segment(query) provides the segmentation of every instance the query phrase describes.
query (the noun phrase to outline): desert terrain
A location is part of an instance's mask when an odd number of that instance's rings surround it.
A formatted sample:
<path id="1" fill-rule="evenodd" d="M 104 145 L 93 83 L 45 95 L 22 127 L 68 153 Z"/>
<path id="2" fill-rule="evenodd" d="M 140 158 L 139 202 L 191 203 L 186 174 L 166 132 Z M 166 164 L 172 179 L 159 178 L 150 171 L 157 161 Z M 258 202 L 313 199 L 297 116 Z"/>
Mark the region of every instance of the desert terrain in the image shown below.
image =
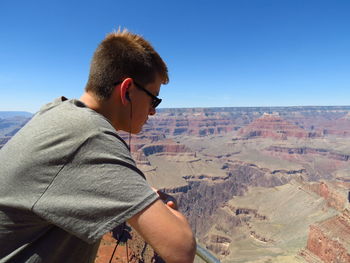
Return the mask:
<path id="1" fill-rule="evenodd" d="M 138 166 L 145 174 L 149 182 L 153 187 L 161 189 L 177 198 L 181 211 L 187 216 L 199 243 L 215 254 L 223 262 L 239 263 L 244 262 L 258 263 L 289 262 L 350 262 L 350 212 L 349 201 L 350 179 L 350 106 L 339 107 L 272 107 L 226 108 L 161 109 L 148 121 L 141 134 L 132 136 L 131 143 L 132 154 Z M 26 120 L 16 126 L 12 123 L 13 131 L 9 130 L 8 118 L 0 118 L 0 143 L 4 144 Z M 132 245 L 132 239 L 129 252 L 132 259 L 140 258 L 146 262 L 154 256 L 149 248 L 140 250 L 140 243 Z M 110 234 L 103 242 L 96 262 L 100 262 L 110 253 L 112 244 Z M 122 134 L 123 138 L 128 141 L 129 134 Z M 113 262 L 122 262 L 120 257 Z"/>

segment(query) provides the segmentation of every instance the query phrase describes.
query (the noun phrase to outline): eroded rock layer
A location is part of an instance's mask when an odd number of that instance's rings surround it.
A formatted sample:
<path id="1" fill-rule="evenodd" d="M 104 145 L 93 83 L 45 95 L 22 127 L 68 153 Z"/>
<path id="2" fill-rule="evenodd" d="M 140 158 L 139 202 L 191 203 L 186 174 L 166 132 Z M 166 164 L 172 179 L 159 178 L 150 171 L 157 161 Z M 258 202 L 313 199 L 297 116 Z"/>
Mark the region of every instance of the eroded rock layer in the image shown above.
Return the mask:
<path id="1" fill-rule="evenodd" d="M 338 215 L 319 223 L 310 226 L 310 230 L 307 243 L 307 249 L 319 258 L 323 262 L 331 263 L 332 262 L 342 263 L 346 263 L 350 262 L 350 211 L 346 208 L 342 213 Z"/>

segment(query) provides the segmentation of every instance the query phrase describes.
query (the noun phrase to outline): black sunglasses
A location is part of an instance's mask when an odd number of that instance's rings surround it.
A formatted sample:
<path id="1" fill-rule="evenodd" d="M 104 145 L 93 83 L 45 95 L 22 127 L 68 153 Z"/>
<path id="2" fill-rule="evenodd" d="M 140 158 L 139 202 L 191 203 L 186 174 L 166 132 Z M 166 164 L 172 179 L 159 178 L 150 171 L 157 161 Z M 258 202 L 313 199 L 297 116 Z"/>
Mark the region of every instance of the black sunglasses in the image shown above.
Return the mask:
<path id="1" fill-rule="evenodd" d="M 152 98 L 152 107 L 155 108 L 161 103 L 162 99 L 159 98 L 151 93 L 146 89 L 136 82 L 134 81 L 135 86 L 139 89 L 143 91 L 149 96 Z"/>
<path id="2" fill-rule="evenodd" d="M 152 98 L 152 107 L 155 108 L 162 102 L 162 99 L 161 99 L 154 95 L 142 86 L 136 82 L 134 81 L 133 81 L 136 87 L 141 90 L 145 92 L 146 94 Z M 119 84 L 123 82 L 121 81 L 114 83 L 114 86 Z"/>

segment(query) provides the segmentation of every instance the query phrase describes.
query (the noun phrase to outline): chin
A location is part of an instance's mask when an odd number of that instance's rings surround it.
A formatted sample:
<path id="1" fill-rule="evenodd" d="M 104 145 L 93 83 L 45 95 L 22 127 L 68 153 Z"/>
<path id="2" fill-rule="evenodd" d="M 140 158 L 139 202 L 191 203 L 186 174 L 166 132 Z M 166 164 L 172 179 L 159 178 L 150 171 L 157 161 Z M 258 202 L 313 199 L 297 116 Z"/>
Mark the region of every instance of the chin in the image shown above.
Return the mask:
<path id="1" fill-rule="evenodd" d="M 133 128 L 130 132 L 133 134 L 137 134 L 141 132 L 142 131 L 142 127 L 134 129 Z"/>

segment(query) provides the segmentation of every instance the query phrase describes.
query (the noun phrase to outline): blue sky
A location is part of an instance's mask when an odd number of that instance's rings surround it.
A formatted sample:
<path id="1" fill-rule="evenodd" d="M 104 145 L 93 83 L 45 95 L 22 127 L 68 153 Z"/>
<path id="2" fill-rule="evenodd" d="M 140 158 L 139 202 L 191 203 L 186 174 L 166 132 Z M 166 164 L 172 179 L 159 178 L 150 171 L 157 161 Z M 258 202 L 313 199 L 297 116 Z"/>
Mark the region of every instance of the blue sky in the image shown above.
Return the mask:
<path id="1" fill-rule="evenodd" d="M 161 107 L 205 107 L 331 105 L 349 105 L 350 89 L 350 0 L 271 0 L 181 1 L 135 1 L 78 1 L 70 0 L 31 1 L 1 0 L 0 8 L 0 110 L 21 110 L 36 112 L 42 105 L 61 95 L 71 98 L 79 98 L 86 83 L 90 60 L 95 48 L 105 35 L 120 26 L 142 35 L 149 40 L 167 63 L 170 74 L 170 83 L 162 88 L 160 95 L 163 99 Z"/>

